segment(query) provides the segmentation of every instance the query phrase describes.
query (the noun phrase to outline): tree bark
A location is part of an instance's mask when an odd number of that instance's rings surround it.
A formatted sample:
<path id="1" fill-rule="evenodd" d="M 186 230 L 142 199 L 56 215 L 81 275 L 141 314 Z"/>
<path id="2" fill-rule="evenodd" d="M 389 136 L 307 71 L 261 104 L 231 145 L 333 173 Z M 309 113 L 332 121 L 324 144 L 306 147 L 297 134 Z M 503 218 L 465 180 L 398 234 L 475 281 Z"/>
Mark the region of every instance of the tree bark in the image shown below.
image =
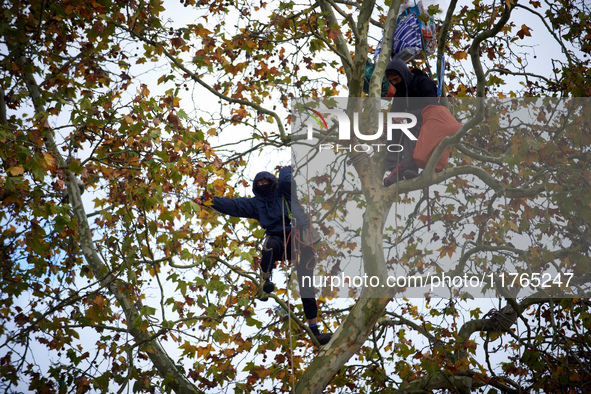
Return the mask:
<path id="1" fill-rule="evenodd" d="M 382 297 L 387 293 L 382 286 L 364 288 L 359 299 L 330 341 L 318 354 L 300 378 L 296 387 L 296 393 L 321 393 L 348 360 L 358 352 L 370 334 L 377 321 L 382 315 L 392 297 Z M 381 284 L 386 283 L 387 272 L 383 249 L 383 232 L 385 221 L 388 215 L 390 205 L 385 197 L 386 189 L 382 187 L 376 187 L 371 167 L 366 163 L 359 163 L 356 168 L 364 186 L 367 202 L 367 207 L 363 217 L 363 224 L 361 237 L 364 272 L 368 277 L 374 276 L 379 277 Z"/>

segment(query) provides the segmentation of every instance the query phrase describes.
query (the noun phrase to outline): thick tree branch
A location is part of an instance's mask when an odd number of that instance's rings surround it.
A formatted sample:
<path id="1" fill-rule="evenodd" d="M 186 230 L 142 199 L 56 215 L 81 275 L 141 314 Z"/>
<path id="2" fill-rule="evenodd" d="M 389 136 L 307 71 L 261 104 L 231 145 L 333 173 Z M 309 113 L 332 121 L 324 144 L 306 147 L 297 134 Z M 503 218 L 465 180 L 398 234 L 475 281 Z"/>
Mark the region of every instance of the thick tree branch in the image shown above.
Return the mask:
<path id="1" fill-rule="evenodd" d="M 438 56 L 442 56 L 445 52 L 445 48 L 447 41 L 452 20 L 453 20 L 455 9 L 457 4 L 457 0 L 451 0 L 444 20 L 441 27 L 440 33 L 437 39 L 438 47 L 437 52 Z"/>
<path id="2" fill-rule="evenodd" d="M 96 251 L 92 234 L 81 197 L 76 175 L 70 169 L 59 151 L 52 132 L 45 118 L 45 110 L 39 88 L 33 75 L 26 71 L 23 77 L 34 105 L 36 113 L 45 124 L 46 132 L 44 136 L 45 147 L 57 161 L 65 175 L 69 200 L 78 224 L 81 251 L 94 275 L 115 297 L 126 315 L 130 334 L 139 342 L 147 342 L 147 353 L 163 379 L 171 379 L 170 385 L 175 392 L 192 394 L 198 391 L 177 368 L 165 351 L 158 342 L 153 340 L 152 334 L 142 329 L 142 317 L 136 307 L 135 302 L 129 298 L 129 294 L 124 291 L 126 287 L 118 278 L 111 274 Z M 19 58 L 21 65 L 24 70 L 30 69 L 25 58 Z"/>
<path id="3" fill-rule="evenodd" d="M 7 125 L 7 114 L 6 109 L 5 94 L 4 90 L 0 85 L 0 124 L 4 126 Z"/>
<path id="4" fill-rule="evenodd" d="M 350 54 L 348 44 L 343 36 L 340 32 L 337 34 L 336 47 L 337 51 L 336 52 L 340 57 L 342 59 L 345 72 L 348 81 L 351 81 L 354 71 L 353 60 Z M 326 18 L 328 22 L 328 26 L 331 27 L 339 24 L 332 10 L 329 2 L 325 0 L 321 0 L 317 3 L 319 4 L 323 14 Z"/>
<path id="5" fill-rule="evenodd" d="M 424 172 L 418 177 L 414 179 L 397 183 L 393 188 L 387 197 L 393 201 L 397 193 L 406 193 L 415 190 L 421 190 L 431 185 L 441 183 L 448 179 L 462 175 L 473 175 L 477 177 L 488 186 L 492 188 L 497 194 L 511 198 L 535 197 L 546 190 L 546 185 L 540 184 L 525 188 L 521 188 L 509 187 L 498 180 L 482 168 L 470 166 L 458 166 L 436 173 L 429 174 L 426 167 Z"/>
<path id="6" fill-rule="evenodd" d="M 476 97 L 485 97 L 485 90 L 486 82 L 485 75 L 480 58 L 480 47 L 481 43 L 488 39 L 493 37 L 500 32 L 507 23 L 510 17 L 513 7 L 505 4 L 501 17 L 497 23 L 489 30 L 484 31 L 475 37 L 470 47 L 469 51 L 471 60 L 477 80 Z"/>
<path id="7" fill-rule="evenodd" d="M 337 5 L 335 1 L 331 0 L 326 0 L 332 7 L 333 9 L 349 22 L 354 37 L 357 37 L 359 34 L 354 20 L 353 19 L 352 15 L 345 12 Z"/>
<path id="8" fill-rule="evenodd" d="M 296 393 L 321 393 L 344 364 L 360 349 L 391 299 L 388 293 L 378 286 L 363 288 L 359 299 L 345 320 L 334 334 L 330 342 L 322 348 L 301 377 L 296 388 Z M 386 269 L 382 240 L 383 228 L 390 206 L 381 195 L 380 191 L 376 190 L 376 194 L 368 198 L 367 209 L 364 214 L 362 233 L 362 241 L 363 261 L 365 272 L 368 276 L 376 276 L 384 281 Z M 317 370 L 323 370 L 324 374 L 318 374 Z"/>
<path id="9" fill-rule="evenodd" d="M 386 19 L 385 27 L 383 31 L 382 44 L 381 51 L 378 57 L 370 83 L 369 92 L 370 97 L 381 97 L 381 87 L 385 69 L 390 59 L 391 54 L 391 50 L 393 43 L 393 38 L 397 25 L 397 18 L 402 0 L 392 0 L 388 12 Z"/>

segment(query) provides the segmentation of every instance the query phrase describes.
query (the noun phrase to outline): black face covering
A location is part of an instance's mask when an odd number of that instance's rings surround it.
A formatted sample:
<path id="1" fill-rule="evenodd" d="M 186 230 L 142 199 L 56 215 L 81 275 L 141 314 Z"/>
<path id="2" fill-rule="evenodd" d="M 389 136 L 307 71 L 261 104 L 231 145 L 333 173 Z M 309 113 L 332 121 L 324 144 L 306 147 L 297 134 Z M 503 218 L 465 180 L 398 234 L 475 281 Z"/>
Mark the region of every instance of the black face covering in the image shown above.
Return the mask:
<path id="1" fill-rule="evenodd" d="M 266 171 L 263 171 L 258 173 L 253 181 L 253 187 L 252 189 L 255 196 L 267 199 L 267 198 L 272 197 L 277 187 L 277 181 L 276 177 L 272 174 Z M 272 182 L 267 185 L 259 185 L 258 181 L 265 180 Z"/>
<path id="2" fill-rule="evenodd" d="M 261 195 L 267 196 L 271 194 L 274 190 L 276 186 L 276 184 L 274 183 L 268 183 L 270 184 L 261 185 L 257 185 L 257 189 Z"/>

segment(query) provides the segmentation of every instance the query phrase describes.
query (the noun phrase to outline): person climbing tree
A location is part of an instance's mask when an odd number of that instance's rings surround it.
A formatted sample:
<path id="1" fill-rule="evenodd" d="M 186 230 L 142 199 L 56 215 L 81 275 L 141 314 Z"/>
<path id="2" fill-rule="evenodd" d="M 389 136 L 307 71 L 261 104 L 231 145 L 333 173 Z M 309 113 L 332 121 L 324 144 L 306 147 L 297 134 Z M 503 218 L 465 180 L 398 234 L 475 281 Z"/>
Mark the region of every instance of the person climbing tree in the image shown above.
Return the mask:
<path id="1" fill-rule="evenodd" d="M 422 122 L 421 112 L 427 105 L 438 105 L 437 84 L 422 71 L 417 69 L 410 71 L 405 62 L 398 58 L 393 58 L 386 67 L 385 76 L 396 89 L 390 110 L 392 112 L 407 112 L 416 116 L 417 124 L 409 129 L 414 136 L 418 137 Z M 403 148 L 400 152 L 388 152 L 387 159 L 387 169 L 383 179 L 384 185 L 389 186 L 401 180 L 414 178 L 418 176 L 418 168 L 413 159 L 413 151 L 417 142 L 410 139 L 400 130 L 393 130 L 391 142 L 399 143 Z"/>
<path id="2" fill-rule="evenodd" d="M 294 250 L 298 250 L 300 255 L 299 261 L 296 261 L 296 270 L 304 312 L 310 329 L 321 345 L 329 343 L 331 334 L 320 333 L 317 324 L 317 315 L 318 309 L 314 289 L 311 285 L 312 280 L 303 281 L 303 277 L 312 277 L 315 263 L 313 240 L 311 233 L 310 221 L 299 203 L 292 204 L 292 191 L 296 190 L 292 175 L 292 167 L 287 166 L 280 170 L 278 180 L 272 173 L 265 171 L 259 172 L 254 179 L 252 189 L 255 197 L 232 198 L 226 197 L 213 197 L 211 207 L 217 211 L 231 216 L 256 219 L 265 231 L 266 238 L 263 245 L 260 266 L 264 280 L 263 291 L 267 293 L 272 293 L 275 287 L 271 279 L 277 261 L 284 259 L 290 261 L 295 257 Z M 204 197 L 195 199 L 199 203 L 204 203 Z M 294 228 L 301 232 L 301 236 L 295 236 L 297 232 Z M 262 297 L 263 302 L 269 297 Z"/>

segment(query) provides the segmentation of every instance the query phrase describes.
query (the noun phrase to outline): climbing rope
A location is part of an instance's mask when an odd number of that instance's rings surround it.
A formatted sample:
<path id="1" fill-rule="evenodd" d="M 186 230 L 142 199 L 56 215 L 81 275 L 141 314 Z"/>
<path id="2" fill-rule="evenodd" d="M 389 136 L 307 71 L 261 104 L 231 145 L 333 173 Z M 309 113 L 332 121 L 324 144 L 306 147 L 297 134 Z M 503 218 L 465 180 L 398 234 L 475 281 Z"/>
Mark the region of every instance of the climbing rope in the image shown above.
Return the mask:
<path id="1" fill-rule="evenodd" d="M 289 344 L 290 348 L 290 362 L 292 373 L 291 379 L 292 387 L 292 392 L 295 393 L 295 368 L 294 366 L 292 328 L 291 320 L 291 310 L 289 292 L 289 281 L 286 286 L 286 290 L 287 300 L 286 304 L 288 309 L 287 313 L 288 317 Z M 284 250 L 282 258 L 284 263 L 287 251 L 288 245 L 288 237 L 286 233 L 285 222 L 285 212 L 282 205 L 282 214 L 283 230 Z M 286 278 L 288 278 L 287 269 L 287 265 L 285 269 L 286 274 Z M 284 197 L 282 196 L 283 201 L 285 201 Z M 292 237 L 292 244 L 294 241 Z M 291 237 L 291 231 L 289 236 Z M 289 211 L 289 206 L 288 208 L 288 213 Z M 290 212 L 289 215 L 291 216 Z"/>

